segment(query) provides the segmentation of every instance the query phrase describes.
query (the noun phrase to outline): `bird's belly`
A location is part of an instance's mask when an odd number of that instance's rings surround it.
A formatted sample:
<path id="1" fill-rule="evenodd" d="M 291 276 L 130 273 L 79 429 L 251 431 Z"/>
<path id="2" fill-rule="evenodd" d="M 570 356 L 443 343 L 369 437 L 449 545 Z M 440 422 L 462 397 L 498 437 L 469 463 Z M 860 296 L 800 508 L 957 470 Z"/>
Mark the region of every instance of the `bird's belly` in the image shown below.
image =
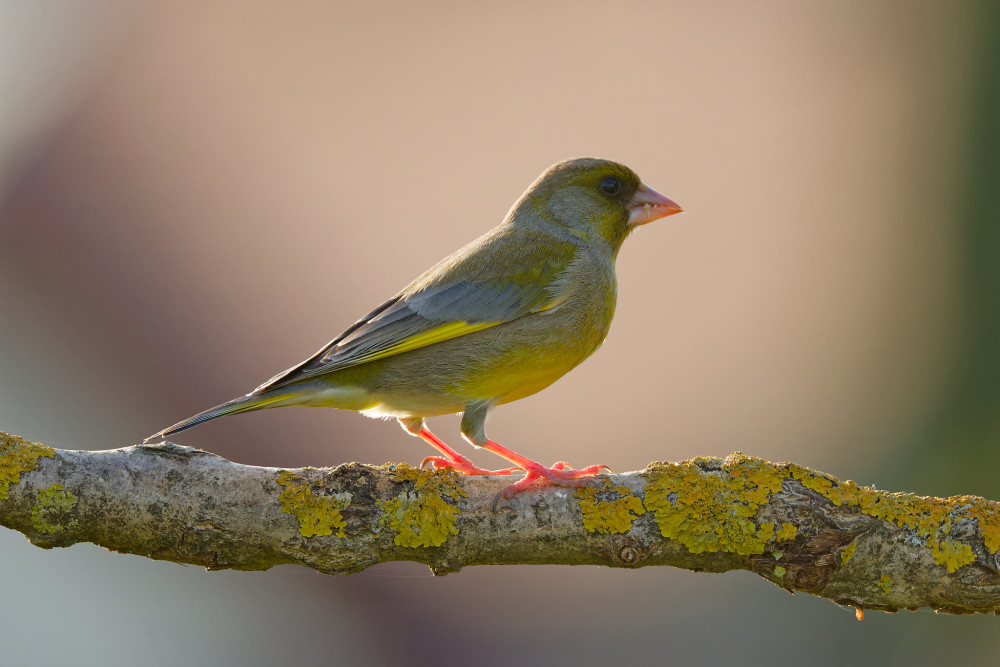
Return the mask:
<path id="1" fill-rule="evenodd" d="M 530 355 L 510 354 L 488 359 L 480 359 L 467 364 L 448 364 L 445 368 L 438 364 L 428 364 L 416 382 L 408 376 L 375 388 L 369 395 L 369 405 L 359 411 L 370 417 L 427 417 L 462 412 L 470 402 L 485 401 L 510 402 L 533 394 L 545 388 L 560 378 L 583 359 L 575 355 L 547 354 L 535 348 Z"/>
<path id="2" fill-rule="evenodd" d="M 507 403 L 533 394 L 547 387 L 574 368 L 596 350 L 604 340 L 610 324 L 610 316 L 598 318 L 596 322 L 582 321 L 578 313 L 569 312 L 537 316 L 524 322 L 513 322 L 496 327 L 490 355 L 485 355 L 470 365 L 467 373 L 458 384 L 459 394 L 481 400 L 495 400 L 499 403 Z M 485 337 L 490 335 L 491 329 L 481 332 Z"/>
<path id="3" fill-rule="evenodd" d="M 517 350 L 477 366 L 461 384 L 461 393 L 482 400 L 495 399 L 500 403 L 510 402 L 533 394 L 549 386 L 581 362 L 588 355 L 562 349 L 546 349 L 532 348 L 527 350 Z"/>

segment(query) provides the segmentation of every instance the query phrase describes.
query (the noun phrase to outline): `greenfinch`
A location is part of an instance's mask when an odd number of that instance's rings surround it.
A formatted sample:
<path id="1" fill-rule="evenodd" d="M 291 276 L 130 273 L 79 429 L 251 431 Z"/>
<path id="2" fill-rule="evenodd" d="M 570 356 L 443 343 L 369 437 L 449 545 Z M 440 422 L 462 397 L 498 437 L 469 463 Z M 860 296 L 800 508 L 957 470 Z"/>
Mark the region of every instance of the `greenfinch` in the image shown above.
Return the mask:
<path id="1" fill-rule="evenodd" d="M 441 455 L 426 458 L 424 464 L 468 474 L 509 474 L 522 470 L 526 475 L 497 496 L 509 497 L 540 478 L 561 486 L 579 486 L 608 466 L 596 465 L 577 470 L 562 462 L 546 467 L 488 439 L 484 425 L 495 406 L 527 397 L 547 387 L 590 356 L 604 341 L 613 317 L 617 291 L 615 260 L 624 239 L 640 225 L 683 211 L 675 202 L 643 184 L 630 168 L 608 160 L 581 158 L 553 164 L 524 192 L 498 226 L 433 266 L 306 360 L 268 380 L 248 394 L 195 415 L 149 437 L 146 442 L 174 434 L 217 417 L 274 407 L 309 406 L 355 410 L 372 417 L 396 418 L 405 430 L 435 447 Z M 517 466 L 504 470 L 483 470 L 433 435 L 424 424 L 427 417 L 463 412 L 460 430 L 467 442 L 505 458 Z"/>

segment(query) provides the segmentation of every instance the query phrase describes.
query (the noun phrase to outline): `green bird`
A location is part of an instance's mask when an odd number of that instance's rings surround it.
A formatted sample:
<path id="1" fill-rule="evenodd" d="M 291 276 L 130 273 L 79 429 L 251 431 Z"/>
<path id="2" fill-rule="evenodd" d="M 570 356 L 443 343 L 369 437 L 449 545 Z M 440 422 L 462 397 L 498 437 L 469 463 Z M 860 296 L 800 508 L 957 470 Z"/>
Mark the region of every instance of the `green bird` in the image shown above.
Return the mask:
<path id="1" fill-rule="evenodd" d="M 683 211 L 675 202 L 643 184 L 630 168 L 608 160 L 581 158 L 553 164 L 522 194 L 499 225 L 435 265 L 306 360 L 268 380 L 247 395 L 205 411 L 150 436 L 146 441 L 169 436 L 217 417 L 274 407 L 309 406 L 353 410 L 372 417 L 396 418 L 406 431 L 423 439 L 441 453 L 423 460 L 436 468 L 449 467 L 464 474 L 509 474 L 522 470 L 525 476 L 499 493 L 497 498 L 511 496 L 540 478 L 561 486 L 579 486 L 608 466 L 597 465 L 575 470 L 562 461 L 548 468 L 488 439 L 484 425 L 495 406 L 526 397 L 547 387 L 590 356 L 604 341 L 613 318 L 617 292 L 615 260 L 624 239 L 640 225 Z M 467 442 L 505 458 L 517 466 L 504 470 L 483 470 L 433 435 L 424 424 L 427 417 L 463 412 L 460 430 Z"/>

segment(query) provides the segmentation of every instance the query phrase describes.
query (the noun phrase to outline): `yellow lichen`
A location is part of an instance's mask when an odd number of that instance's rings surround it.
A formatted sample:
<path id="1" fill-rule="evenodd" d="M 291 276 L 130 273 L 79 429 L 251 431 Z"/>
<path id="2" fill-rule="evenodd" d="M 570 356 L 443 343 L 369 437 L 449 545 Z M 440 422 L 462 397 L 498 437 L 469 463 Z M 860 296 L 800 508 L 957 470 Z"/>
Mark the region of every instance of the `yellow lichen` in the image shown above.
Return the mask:
<path id="1" fill-rule="evenodd" d="M 946 498 L 922 497 L 907 493 L 891 493 L 861 486 L 850 480 L 842 482 L 833 477 L 789 463 L 786 468 L 793 478 L 829 499 L 836 505 L 856 506 L 866 515 L 889 522 L 913 532 L 926 546 L 937 564 L 946 567 L 950 573 L 975 560 L 975 553 L 970 545 L 949 539 L 952 529 L 961 521 L 975 521 L 986 548 L 991 554 L 1000 549 L 1000 504 L 977 497 L 961 496 Z M 850 546 L 850 553 L 841 552 L 842 564 L 846 563 L 854 552 Z"/>
<path id="2" fill-rule="evenodd" d="M 1000 548 L 1000 503 L 984 501 L 980 498 L 975 497 L 959 496 L 952 499 L 955 503 L 968 507 L 967 516 L 977 521 L 979 533 L 983 538 L 985 547 L 991 554 L 995 554 Z"/>
<path id="3" fill-rule="evenodd" d="M 891 592 L 893 584 L 892 578 L 888 575 L 882 575 L 877 585 L 887 594 Z"/>
<path id="4" fill-rule="evenodd" d="M 47 446 L 27 441 L 19 437 L 0 432 L 0 500 L 9 498 L 9 485 L 19 483 L 21 474 L 35 469 L 38 465 L 38 459 L 42 457 L 54 458 L 55 450 Z"/>
<path id="5" fill-rule="evenodd" d="M 969 545 L 951 540 L 944 540 L 935 548 L 931 549 L 936 564 L 944 566 L 952 573 L 962 566 L 970 563 L 975 560 L 975 555 L 972 549 Z"/>
<path id="6" fill-rule="evenodd" d="M 857 547 L 857 541 L 855 540 L 850 543 L 847 547 L 842 550 L 840 555 L 841 561 L 841 565 L 845 565 L 850 561 L 854 554 Z"/>
<path id="7" fill-rule="evenodd" d="M 783 467 L 791 477 L 797 480 L 806 487 L 826 497 L 838 506 L 855 498 L 859 486 L 854 482 L 849 480 L 843 482 L 832 476 L 793 464 L 784 464 Z"/>
<path id="8" fill-rule="evenodd" d="M 383 514 L 380 522 L 398 533 L 393 539 L 398 546 L 415 547 L 441 546 L 449 535 L 457 534 L 456 522 L 459 511 L 456 503 L 467 495 L 458 483 L 459 476 L 450 469 L 435 470 L 431 469 L 421 470 L 402 463 L 397 465 L 393 477 L 394 481 L 413 485 L 413 491 L 403 490 L 396 498 L 377 502 Z"/>
<path id="9" fill-rule="evenodd" d="M 794 464 L 789 464 L 788 471 L 792 477 L 800 481 L 804 486 L 821 494 L 826 496 L 834 485 L 834 481 L 830 478 L 822 474 Z M 835 504 L 839 505 L 840 503 L 834 500 Z"/>
<path id="10" fill-rule="evenodd" d="M 794 539 L 797 534 L 797 527 L 791 523 L 783 522 L 779 530 L 776 531 L 775 536 L 775 541 L 786 541 Z"/>
<path id="11" fill-rule="evenodd" d="M 71 492 L 66 490 L 62 483 L 56 483 L 40 492 L 31 511 L 31 517 L 34 527 L 41 533 L 54 533 L 62 531 L 66 527 L 70 528 L 78 525 L 75 519 L 66 521 L 66 514 L 72 510 L 79 498 Z"/>
<path id="12" fill-rule="evenodd" d="M 759 525 L 757 535 L 762 542 L 766 542 L 774 538 L 775 530 L 775 524 L 772 522 L 766 522 Z"/>
<path id="13" fill-rule="evenodd" d="M 583 518 L 584 527 L 590 532 L 606 534 L 625 533 L 630 531 L 634 520 L 646 511 L 640 498 L 634 495 L 628 487 L 623 485 L 613 486 L 608 478 L 604 477 L 601 486 L 590 486 L 578 488 L 575 493 Z"/>
<path id="14" fill-rule="evenodd" d="M 294 515 L 300 523 L 299 532 L 306 537 L 332 535 L 335 528 L 339 537 L 344 537 L 346 524 L 340 511 L 349 506 L 351 495 L 343 493 L 342 497 L 317 495 L 313 492 L 308 481 L 291 471 L 282 471 L 278 476 L 277 483 L 285 488 L 278 497 L 283 513 Z"/>
<path id="15" fill-rule="evenodd" d="M 758 525 L 755 520 L 758 511 L 767 501 L 771 493 L 780 491 L 784 473 L 765 461 L 735 453 L 721 462 L 717 459 L 695 459 L 687 462 L 654 464 L 647 471 L 649 481 L 645 501 L 646 507 L 653 512 L 663 536 L 680 542 L 693 553 L 724 551 L 745 555 L 763 554 L 765 550 L 765 543 L 776 535 L 773 521 Z M 698 462 L 704 462 L 711 466 L 720 466 L 720 470 L 704 471 Z"/>
<path id="16" fill-rule="evenodd" d="M 959 496 L 944 499 L 923 497 L 905 493 L 890 493 L 860 486 L 852 481 L 846 481 L 793 464 L 773 464 L 736 453 L 724 460 L 704 458 L 678 463 L 653 464 L 648 470 L 649 484 L 644 504 L 656 517 L 662 535 L 679 541 L 695 553 L 706 551 L 728 551 L 747 556 L 765 552 L 765 543 L 772 539 L 776 542 L 793 539 L 798 534 L 793 524 L 757 523 L 757 512 L 767 502 L 769 494 L 780 490 L 782 480 L 790 477 L 838 505 L 856 506 L 865 514 L 909 530 L 926 546 L 936 563 L 952 571 L 975 560 L 975 550 L 968 544 L 951 538 L 952 532 L 960 523 L 975 523 L 987 551 L 992 554 L 1000 550 L 1000 504 L 977 497 Z M 856 551 L 853 543 L 841 551 L 841 565 L 848 563 Z"/>

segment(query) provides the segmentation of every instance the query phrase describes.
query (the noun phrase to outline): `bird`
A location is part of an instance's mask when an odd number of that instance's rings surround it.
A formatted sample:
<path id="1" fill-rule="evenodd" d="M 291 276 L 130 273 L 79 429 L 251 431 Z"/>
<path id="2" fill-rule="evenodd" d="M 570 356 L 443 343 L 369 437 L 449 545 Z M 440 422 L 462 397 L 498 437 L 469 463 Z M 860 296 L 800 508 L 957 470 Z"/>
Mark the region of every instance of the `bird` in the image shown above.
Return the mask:
<path id="1" fill-rule="evenodd" d="M 538 393 L 574 368 L 599 348 L 609 332 L 617 297 L 616 258 L 624 240 L 641 225 L 684 211 L 677 203 L 643 183 L 633 170 L 618 162 L 594 158 L 577 158 L 556 163 L 544 171 L 517 200 L 498 226 L 440 261 L 304 361 L 276 375 L 247 394 L 197 414 L 146 438 L 145 443 L 164 438 L 219 417 L 268 408 L 292 406 L 329 407 L 357 411 L 369 417 L 396 418 L 404 430 L 436 448 L 438 455 L 426 457 L 421 465 L 471 475 L 524 473 L 523 477 L 497 494 L 494 504 L 538 482 L 570 487 L 581 486 L 610 467 L 602 464 L 575 469 L 563 460 L 547 467 L 487 438 L 485 425 L 495 407 Z M 514 466 L 499 470 L 483 470 L 427 429 L 426 418 L 462 412 L 460 432 L 466 442 L 507 459 Z"/>

